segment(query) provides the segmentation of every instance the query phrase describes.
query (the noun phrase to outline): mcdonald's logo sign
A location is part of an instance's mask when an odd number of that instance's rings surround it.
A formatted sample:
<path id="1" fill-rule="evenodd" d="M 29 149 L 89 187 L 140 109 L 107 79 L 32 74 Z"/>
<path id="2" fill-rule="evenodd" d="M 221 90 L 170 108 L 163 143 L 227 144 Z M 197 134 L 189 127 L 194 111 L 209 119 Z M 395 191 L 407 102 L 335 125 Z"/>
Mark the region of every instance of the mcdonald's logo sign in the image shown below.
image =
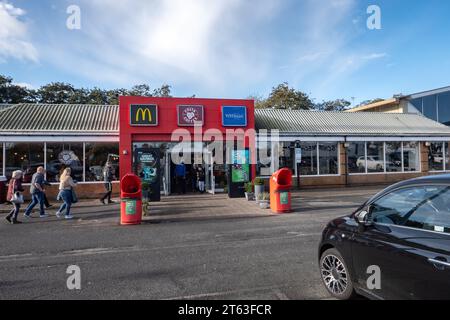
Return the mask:
<path id="1" fill-rule="evenodd" d="M 157 105 L 130 105 L 130 125 L 135 126 L 158 126 L 158 110 Z"/>

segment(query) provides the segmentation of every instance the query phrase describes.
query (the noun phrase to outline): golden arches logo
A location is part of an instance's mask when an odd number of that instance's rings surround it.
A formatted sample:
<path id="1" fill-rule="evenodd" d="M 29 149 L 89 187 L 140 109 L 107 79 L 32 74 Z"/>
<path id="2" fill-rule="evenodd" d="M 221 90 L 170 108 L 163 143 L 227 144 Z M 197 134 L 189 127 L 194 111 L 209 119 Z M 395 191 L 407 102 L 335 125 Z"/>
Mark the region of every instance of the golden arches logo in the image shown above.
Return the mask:
<path id="1" fill-rule="evenodd" d="M 151 110 L 147 108 L 139 108 L 136 113 L 136 119 L 135 117 L 136 122 L 144 121 L 148 121 L 150 123 L 153 121 L 152 116 Z"/>

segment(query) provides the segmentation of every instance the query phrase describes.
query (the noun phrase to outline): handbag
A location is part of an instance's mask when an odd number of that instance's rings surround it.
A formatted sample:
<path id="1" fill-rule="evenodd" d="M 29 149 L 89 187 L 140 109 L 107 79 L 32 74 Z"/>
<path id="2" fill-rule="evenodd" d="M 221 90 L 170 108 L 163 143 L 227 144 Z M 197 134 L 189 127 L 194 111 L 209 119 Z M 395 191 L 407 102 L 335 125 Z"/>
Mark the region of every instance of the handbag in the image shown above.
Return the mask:
<path id="1" fill-rule="evenodd" d="M 19 192 L 18 191 L 14 193 L 10 202 L 16 204 L 23 204 L 24 202 L 23 195 Z"/>
<path id="2" fill-rule="evenodd" d="M 72 196 L 72 203 L 76 203 L 78 202 L 78 198 L 76 194 L 74 189 L 72 188 L 71 192 Z"/>

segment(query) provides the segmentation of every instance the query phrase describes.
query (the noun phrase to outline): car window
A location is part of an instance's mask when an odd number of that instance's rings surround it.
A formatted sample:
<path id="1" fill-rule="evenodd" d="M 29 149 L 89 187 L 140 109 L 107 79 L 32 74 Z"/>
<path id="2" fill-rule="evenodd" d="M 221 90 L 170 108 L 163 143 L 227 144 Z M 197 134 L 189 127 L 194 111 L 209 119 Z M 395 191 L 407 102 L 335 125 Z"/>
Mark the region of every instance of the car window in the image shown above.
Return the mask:
<path id="1" fill-rule="evenodd" d="M 383 197 L 372 204 L 371 217 L 375 223 L 381 223 L 399 225 L 433 231 L 450 233 L 450 187 L 444 186 L 426 186 L 422 187 L 415 187 L 407 188 L 395 191 Z"/>

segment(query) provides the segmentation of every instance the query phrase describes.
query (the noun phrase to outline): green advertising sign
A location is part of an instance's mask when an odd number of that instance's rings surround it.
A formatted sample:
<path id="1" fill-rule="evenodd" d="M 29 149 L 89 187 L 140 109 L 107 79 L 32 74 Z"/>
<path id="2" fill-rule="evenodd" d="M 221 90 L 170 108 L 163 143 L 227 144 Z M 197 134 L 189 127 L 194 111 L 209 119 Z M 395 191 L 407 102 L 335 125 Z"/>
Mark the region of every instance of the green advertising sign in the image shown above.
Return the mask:
<path id="1" fill-rule="evenodd" d="M 126 210 L 126 215 L 135 215 L 136 213 L 136 200 L 133 200 L 129 199 L 131 200 L 126 200 L 126 207 L 125 212 Z"/>
<path id="2" fill-rule="evenodd" d="M 233 156 L 233 161 L 231 173 L 232 183 L 244 183 L 250 181 L 250 175 L 249 154 L 249 150 L 240 150 L 238 151 L 233 151 L 232 158 Z"/>
<path id="3" fill-rule="evenodd" d="M 280 195 L 280 201 L 281 205 L 288 205 L 289 203 L 289 193 L 287 192 L 281 192 Z"/>

